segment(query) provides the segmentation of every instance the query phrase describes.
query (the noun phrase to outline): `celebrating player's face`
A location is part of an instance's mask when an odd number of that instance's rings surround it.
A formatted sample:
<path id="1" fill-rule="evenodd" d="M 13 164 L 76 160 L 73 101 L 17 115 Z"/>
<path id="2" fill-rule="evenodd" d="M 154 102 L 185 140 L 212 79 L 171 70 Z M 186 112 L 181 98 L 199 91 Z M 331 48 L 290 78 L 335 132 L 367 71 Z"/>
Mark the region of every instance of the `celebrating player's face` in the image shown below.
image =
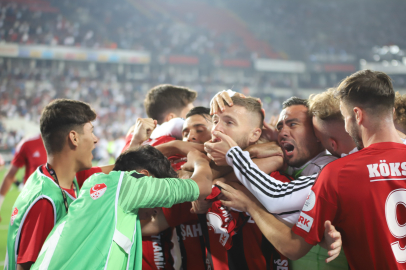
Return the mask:
<path id="1" fill-rule="evenodd" d="M 345 129 L 347 133 L 351 136 L 356 145 L 359 150 L 364 148 L 364 146 L 360 135 L 360 131 L 358 126 L 356 123 L 355 115 L 353 111 L 351 111 L 341 100 L 340 103 L 340 110 L 344 118 L 345 124 Z"/>
<path id="2" fill-rule="evenodd" d="M 202 144 L 210 140 L 211 138 L 211 134 L 212 124 L 211 119 L 207 115 L 207 119 L 204 117 L 200 115 L 192 115 L 185 120 L 183 127 L 182 133 L 183 141 L 198 143 Z"/>
<path id="3" fill-rule="evenodd" d="M 226 106 L 224 112 L 219 112 L 213 116 L 213 127 L 212 131 L 218 131 L 223 133 L 229 136 L 243 149 L 250 145 L 251 133 L 252 121 L 250 121 L 251 114 L 243 107 L 235 105 L 231 107 Z M 215 142 L 219 140 L 213 136 L 211 141 Z"/>
<path id="4" fill-rule="evenodd" d="M 321 144 L 314 135 L 311 119 L 308 113 L 308 109 L 302 105 L 293 105 L 283 110 L 280 115 L 277 126 L 278 132 L 279 130 L 278 141 L 283 150 L 286 161 L 290 166 L 297 167 L 301 166 L 314 157 L 324 149 Z"/>
<path id="5" fill-rule="evenodd" d="M 98 139 L 93 133 L 93 125 L 89 122 L 84 125 L 82 134 L 79 134 L 78 155 L 80 170 L 83 170 L 88 169 L 92 167 L 92 161 L 93 157 L 92 152 L 95 147 L 96 142 L 97 143 Z"/>

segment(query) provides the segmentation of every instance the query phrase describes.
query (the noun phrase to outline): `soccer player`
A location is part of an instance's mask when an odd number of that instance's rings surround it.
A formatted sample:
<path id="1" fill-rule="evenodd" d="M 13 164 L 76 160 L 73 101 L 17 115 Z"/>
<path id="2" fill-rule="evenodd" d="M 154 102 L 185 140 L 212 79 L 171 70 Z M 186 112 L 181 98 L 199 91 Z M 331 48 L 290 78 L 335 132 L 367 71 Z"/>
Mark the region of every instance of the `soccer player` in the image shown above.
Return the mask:
<path id="1" fill-rule="evenodd" d="M 24 139 L 17 145 L 15 153 L 9 169 L 5 175 L 0 189 L 0 208 L 8 191 L 13 183 L 15 182 L 15 176 L 20 168 L 25 167 L 24 184 L 25 184 L 30 175 L 42 164 L 46 163 L 46 151 L 40 133 L 38 135 Z"/>
<path id="2" fill-rule="evenodd" d="M 189 110 L 194 107 L 193 103 L 197 96 L 197 92 L 185 87 L 163 84 L 155 87 L 149 90 L 144 101 L 144 108 L 149 118 L 156 120 L 158 125 L 151 134 L 149 139 L 145 143 L 153 146 L 157 146 L 161 144 L 175 140 L 182 140 L 182 129 L 185 117 Z M 164 266 L 167 269 L 172 269 L 173 259 L 170 251 L 172 248 L 172 230 L 168 229 L 155 236 L 147 236 L 143 237 L 143 242 L 144 258 L 143 269 L 148 270 L 158 270 Z M 128 148 L 133 137 L 134 126 L 130 129 L 126 138 L 126 143 L 123 152 Z M 176 161 L 180 158 L 172 157 L 168 156 L 171 160 Z M 159 261 L 155 261 L 155 257 L 159 257 Z M 158 249 L 157 256 L 153 256 Z M 180 168 L 181 163 L 177 164 Z"/>
<path id="3" fill-rule="evenodd" d="M 351 269 L 405 269 L 405 234 L 402 233 L 404 221 L 401 206 L 406 204 L 406 185 L 404 179 L 406 159 L 406 149 L 393 123 L 393 112 L 395 96 L 390 78 L 385 73 L 363 70 L 348 77 L 340 84 L 336 91 L 340 101 L 340 108 L 345 121 L 345 128 L 361 150 L 331 163 L 322 170 L 304 206 L 297 224 L 291 229 L 268 213 L 258 204 L 249 204 L 247 209 L 256 221 L 265 235 L 282 253 L 291 258 L 296 259 L 307 253 L 311 247 L 321 241 L 323 227 L 327 220 L 331 220 L 333 225 L 343 234 L 343 246 Z M 232 191 L 227 196 L 235 198 L 234 202 L 226 203 L 227 206 L 236 207 L 243 200 L 243 196 L 232 196 L 233 190 L 229 189 L 224 192 Z"/>
<path id="4" fill-rule="evenodd" d="M 349 134 L 345 131 L 344 124 L 344 120 L 340 111 L 339 100 L 333 96 L 335 89 L 331 88 L 326 91 L 309 97 L 309 111 L 312 116 L 312 120 L 315 134 L 318 139 L 327 150 L 333 155 L 339 158 L 344 154 L 350 153 L 356 146 Z"/>
<path id="5" fill-rule="evenodd" d="M 239 145 L 231 151 L 229 143 L 225 144 L 224 140 L 219 139 L 215 141 L 205 144 L 205 149 L 215 162 L 221 165 L 228 165 L 232 166 L 237 177 L 242 184 L 249 189 L 268 210 L 270 213 L 277 214 L 279 217 L 292 224 L 296 223 L 301 209 L 314 182 L 321 168 L 337 158 L 327 154 L 321 144 L 315 136 L 313 131 L 311 117 L 308 112 L 307 104 L 306 100 L 294 97 L 287 100 L 283 103 L 283 109 L 280 115 L 277 126 L 278 134 L 278 143 L 282 146 L 285 161 L 289 166 L 285 172 L 297 180 L 286 183 L 281 182 L 268 175 L 271 171 L 266 167 L 257 167 L 251 159 L 249 153 L 242 151 L 240 145 L 231 131 L 218 130 L 233 141 L 233 145 Z M 274 132 L 266 127 L 263 131 L 266 137 L 276 137 L 272 134 L 265 134 Z M 230 149 L 229 151 L 226 160 L 226 153 Z M 252 167 L 255 172 L 250 172 Z"/>
<path id="6" fill-rule="evenodd" d="M 258 168 L 251 159 L 249 154 L 243 151 L 238 147 L 233 150 L 228 152 L 227 156 L 230 157 L 227 161 L 224 158 L 229 148 L 224 148 L 220 147 L 221 143 L 205 143 L 206 149 L 211 156 L 215 155 L 214 160 L 222 164 L 227 163 L 232 166 L 237 177 L 243 185 L 247 187 L 269 211 L 287 222 L 292 226 L 298 221 L 300 211 L 315 180 L 317 175 L 324 166 L 337 158 L 327 154 L 321 144 L 314 135 L 312 123 L 312 119 L 308 112 L 308 105 L 306 100 L 293 97 L 283 102 L 283 110 L 280 115 L 277 126 L 278 134 L 278 142 L 282 146 L 284 151 L 285 161 L 289 166 L 285 172 L 293 177 L 294 181 L 279 181 L 285 179 L 275 179 L 275 176 L 269 175 L 269 171 L 263 172 L 265 168 Z M 301 269 L 307 264 L 323 264 L 323 262 L 317 262 L 315 259 L 305 258 L 303 260 L 292 263 L 292 268 Z M 319 247 L 315 247 L 311 254 L 318 254 L 313 257 L 322 258 L 327 256 Z M 276 137 L 272 134 L 266 134 L 272 132 L 269 126 L 263 132 L 267 138 Z M 333 263 L 346 265 L 344 255 L 338 260 Z M 230 133 L 220 132 L 229 135 Z"/>
<path id="7" fill-rule="evenodd" d="M 85 182 L 78 199 L 71 206 L 68 214 L 56 224 L 43 248 L 39 257 L 32 269 L 142 269 L 142 252 L 140 219 L 148 219 L 157 207 L 170 207 L 175 204 L 204 198 L 211 193 L 212 177 L 207 157 L 199 151 L 191 151 L 188 155 L 188 159 L 195 164 L 195 172 L 190 179 L 178 179 L 168 160 L 155 148 L 147 145 L 141 147 L 134 151 L 128 151 L 124 153 L 117 159 L 113 172 L 107 175 L 103 174 L 96 174 Z"/>
<path id="8" fill-rule="evenodd" d="M 79 101 L 60 99 L 52 102 L 45 107 L 41 116 L 40 123 L 41 134 L 47 153 L 47 163 L 39 167 L 30 177 L 27 183 L 15 202 L 8 231 L 6 268 L 11 270 L 16 269 L 28 269 L 36 260 L 39 252 L 46 238 L 56 222 L 67 214 L 70 203 L 76 199 L 79 189 L 75 176 L 78 171 L 92 168 L 92 152 L 98 140 L 93 133 L 93 127 L 91 123 L 96 117 L 94 110 L 87 104 Z"/>
<path id="9" fill-rule="evenodd" d="M 159 85 L 149 90 L 144 101 L 144 107 L 148 117 L 157 121 L 158 126 L 151 135 L 151 139 L 147 144 L 154 145 L 158 145 L 176 139 L 182 140 L 182 127 L 187 113 L 194 107 L 193 104 L 197 96 L 197 92 L 185 87 L 163 84 L 164 85 Z M 126 144 L 122 151 L 127 150 L 133 134 L 134 126 L 127 131 Z"/>
<path id="10" fill-rule="evenodd" d="M 226 216 L 218 212 L 208 212 L 208 220 L 210 225 L 220 237 L 219 241 L 224 246 L 229 245 L 230 234 L 227 233 L 226 225 L 231 216 L 239 223 L 242 221 L 242 225 L 237 228 L 238 232 L 232 238 L 232 246 L 227 252 L 227 263 L 230 269 L 267 269 L 267 267 L 276 268 L 288 265 L 287 259 L 280 255 L 267 240 L 262 234 L 259 229 L 251 218 L 243 213 L 233 212 Z M 212 132 L 213 136 L 212 143 L 213 144 L 220 140 L 218 134 L 227 134 L 233 138 L 241 148 L 245 148 L 258 142 L 261 136 L 264 117 L 260 102 L 254 98 L 243 98 L 239 96 L 230 97 L 234 106 L 224 106 L 223 110 L 216 111 L 212 118 L 214 126 Z M 265 170 L 269 170 L 269 173 L 276 171 L 283 165 L 283 159 L 280 155 L 269 159 L 263 159 L 264 163 L 257 163 Z M 212 152 L 207 149 L 210 154 L 208 155 L 219 165 L 223 166 L 227 163 L 218 162 L 216 158 L 217 153 Z M 211 211 L 221 210 L 221 207 L 213 210 Z M 211 144 L 205 143 L 206 148 Z"/>

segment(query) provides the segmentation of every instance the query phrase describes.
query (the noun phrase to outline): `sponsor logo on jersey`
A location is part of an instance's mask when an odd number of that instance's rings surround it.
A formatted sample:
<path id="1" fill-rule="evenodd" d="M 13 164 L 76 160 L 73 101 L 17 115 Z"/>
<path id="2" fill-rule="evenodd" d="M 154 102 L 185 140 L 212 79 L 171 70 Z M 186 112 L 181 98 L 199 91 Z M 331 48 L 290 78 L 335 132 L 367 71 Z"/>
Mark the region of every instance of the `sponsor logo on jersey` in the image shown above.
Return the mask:
<path id="1" fill-rule="evenodd" d="M 215 213 L 209 211 L 206 215 L 208 221 L 207 223 L 209 230 L 213 230 L 215 234 L 220 234 L 220 237 L 219 242 L 224 246 L 225 246 L 229 237 L 229 235 L 227 229 L 222 226 L 223 225 L 223 221 L 221 217 Z M 222 214 L 226 216 L 225 224 L 225 227 L 228 226 L 229 216 L 228 212 Z"/>
<path id="2" fill-rule="evenodd" d="M 40 156 L 40 152 L 39 151 L 35 151 L 32 156 L 32 157 L 37 158 L 41 157 Z"/>
<path id="3" fill-rule="evenodd" d="M 157 269 L 164 269 L 166 264 L 164 255 L 163 250 L 161 238 L 162 234 L 161 232 L 159 235 L 151 236 L 152 244 L 154 255 L 154 261 Z"/>
<path id="4" fill-rule="evenodd" d="M 11 218 L 11 225 L 13 225 L 15 219 L 18 213 L 18 211 L 17 207 L 15 207 L 12 213 Z"/>
<path id="5" fill-rule="evenodd" d="M 406 176 L 406 162 L 401 162 L 387 163 L 386 160 L 380 160 L 380 162 L 379 163 L 371 164 L 366 165 L 368 169 L 370 179 L 371 178 L 392 176 L 390 177 L 397 176 Z"/>
<path id="6" fill-rule="evenodd" d="M 107 188 L 107 186 L 103 183 L 101 184 L 97 184 L 90 189 L 90 196 L 95 200 L 101 197 L 105 192 Z"/>
<path id="7" fill-rule="evenodd" d="M 184 241 L 186 238 L 187 237 L 198 237 L 202 236 L 202 230 L 200 224 L 196 224 L 188 225 L 182 224 L 180 225 L 182 238 Z"/>
<path id="8" fill-rule="evenodd" d="M 316 197 L 314 192 L 311 189 L 309 193 L 309 194 L 305 203 L 302 210 L 304 211 L 308 211 L 312 210 L 314 206 L 316 201 Z"/>
<path id="9" fill-rule="evenodd" d="M 299 219 L 296 225 L 298 227 L 302 229 L 307 232 L 309 232 L 312 225 L 314 219 L 308 215 L 302 212 L 299 217 Z"/>

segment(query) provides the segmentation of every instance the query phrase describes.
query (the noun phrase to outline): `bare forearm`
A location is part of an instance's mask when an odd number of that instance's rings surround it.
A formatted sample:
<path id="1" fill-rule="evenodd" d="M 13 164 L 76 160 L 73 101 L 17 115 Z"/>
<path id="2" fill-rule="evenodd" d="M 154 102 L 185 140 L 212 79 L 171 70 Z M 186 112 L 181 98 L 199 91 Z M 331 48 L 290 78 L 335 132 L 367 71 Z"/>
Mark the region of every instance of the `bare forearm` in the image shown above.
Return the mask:
<path id="1" fill-rule="evenodd" d="M 274 246 L 277 250 L 287 257 L 293 260 L 296 260 L 302 257 L 310 250 L 312 246 L 306 242 L 303 238 L 294 234 L 290 227 L 280 221 L 271 214 L 267 212 L 265 208 L 261 205 L 257 203 L 253 203 L 251 207 L 248 208 L 248 211 L 260 229 L 263 234 Z"/>
<path id="2" fill-rule="evenodd" d="M 210 165 L 212 171 L 213 177 L 213 179 L 215 179 L 219 178 L 224 177 L 230 173 L 234 172 L 233 171 L 233 168 L 229 166 L 218 166 L 213 162 L 211 162 Z"/>
<path id="3" fill-rule="evenodd" d="M 154 147 L 157 149 L 165 156 L 168 157 L 173 156 L 175 151 L 176 151 L 176 148 L 174 147 L 172 142 L 167 142 L 169 143 L 162 144 Z"/>
<path id="4" fill-rule="evenodd" d="M 193 174 L 191 178 L 192 179 L 198 184 L 200 192 L 198 200 L 202 200 L 206 198 L 211 193 L 212 189 L 212 173 L 210 169 L 209 163 L 205 161 L 201 162 L 196 162 L 195 165 L 195 169 Z"/>
<path id="5" fill-rule="evenodd" d="M 19 168 L 13 165 L 12 164 L 9 170 L 5 176 L 2 184 L 0 190 L 0 195 L 5 196 L 9 190 L 15 179 L 15 176 Z"/>

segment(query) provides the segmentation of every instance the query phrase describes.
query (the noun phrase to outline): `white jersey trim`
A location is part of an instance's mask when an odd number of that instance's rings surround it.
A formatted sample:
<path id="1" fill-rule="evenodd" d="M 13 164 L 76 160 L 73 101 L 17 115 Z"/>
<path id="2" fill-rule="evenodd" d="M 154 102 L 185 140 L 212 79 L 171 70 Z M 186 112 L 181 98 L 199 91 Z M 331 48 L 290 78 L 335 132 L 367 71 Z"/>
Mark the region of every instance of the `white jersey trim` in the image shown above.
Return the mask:
<path id="1" fill-rule="evenodd" d="M 269 212 L 275 215 L 279 215 L 282 219 L 294 225 L 297 221 L 302 208 L 313 185 L 316 179 L 318 174 L 314 174 L 310 176 L 304 176 L 287 183 L 277 180 L 261 171 L 255 163 L 251 159 L 247 151 L 243 151 L 240 147 L 237 146 L 230 149 L 226 155 L 226 161 L 233 168 L 234 172 L 239 180 L 264 206 Z"/>

